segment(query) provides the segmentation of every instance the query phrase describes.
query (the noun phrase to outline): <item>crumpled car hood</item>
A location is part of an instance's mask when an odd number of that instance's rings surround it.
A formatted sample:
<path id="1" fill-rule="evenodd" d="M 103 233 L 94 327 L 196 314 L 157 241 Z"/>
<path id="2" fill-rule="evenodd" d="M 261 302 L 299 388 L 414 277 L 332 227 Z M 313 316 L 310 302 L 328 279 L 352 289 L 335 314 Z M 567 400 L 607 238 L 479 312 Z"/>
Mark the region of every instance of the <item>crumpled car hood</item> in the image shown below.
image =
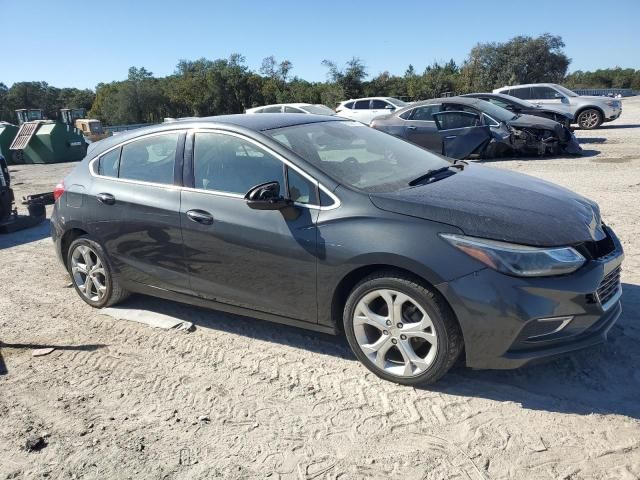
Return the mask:
<path id="1" fill-rule="evenodd" d="M 528 115 L 524 114 L 519 116 L 518 118 L 507 121 L 508 124 L 514 127 L 521 128 L 536 128 L 554 131 L 561 131 L 563 127 L 558 123 L 553 120 L 546 118 L 532 115 Z"/>
<path id="2" fill-rule="evenodd" d="M 519 173 L 477 165 L 468 165 L 462 171 L 436 182 L 390 193 L 378 193 L 369 195 L 373 204 L 383 210 L 457 226 L 467 235 L 534 246 L 563 246 L 604 239 L 606 235 L 602 228 L 600 213 L 597 204 L 563 187 Z"/>

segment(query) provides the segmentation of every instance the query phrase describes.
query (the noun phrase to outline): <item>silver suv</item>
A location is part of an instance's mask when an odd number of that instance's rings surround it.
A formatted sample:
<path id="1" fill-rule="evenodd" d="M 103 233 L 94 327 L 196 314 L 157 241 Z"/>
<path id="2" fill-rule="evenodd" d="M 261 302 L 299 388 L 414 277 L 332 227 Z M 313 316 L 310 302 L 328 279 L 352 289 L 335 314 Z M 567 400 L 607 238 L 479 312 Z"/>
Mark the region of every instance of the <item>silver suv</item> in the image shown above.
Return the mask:
<path id="1" fill-rule="evenodd" d="M 509 95 L 541 105 L 554 105 L 562 104 L 568 107 L 570 112 L 574 114 L 574 122 L 584 129 L 593 129 L 598 127 L 604 122 L 612 121 L 618 118 L 622 113 L 621 101 L 607 97 L 589 96 L 581 96 L 563 86 L 551 83 L 538 83 L 525 85 L 507 86 L 493 90 L 493 93 L 500 93 Z"/>

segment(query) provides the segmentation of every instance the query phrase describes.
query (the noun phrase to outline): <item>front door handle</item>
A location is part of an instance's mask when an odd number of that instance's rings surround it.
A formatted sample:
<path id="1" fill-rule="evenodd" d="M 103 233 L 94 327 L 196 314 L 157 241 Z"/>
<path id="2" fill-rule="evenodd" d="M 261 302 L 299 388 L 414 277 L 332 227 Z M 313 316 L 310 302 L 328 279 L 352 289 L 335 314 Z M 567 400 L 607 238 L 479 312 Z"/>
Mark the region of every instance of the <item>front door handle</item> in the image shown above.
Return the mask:
<path id="1" fill-rule="evenodd" d="M 190 210 L 185 213 L 189 219 L 195 222 L 205 225 L 211 225 L 213 222 L 213 216 L 208 212 L 201 210 Z"/>
<path id="2" fill-rule="evenodd" d="M 112 194 L 106 193 L 100 193 L 96 195 L 97 200 L 102 203 L 107 205 L 111 205 L 115 204 L 115 198 Z"/>
<path id="3" fill-rule="evenodd" d="M 407 129 L 411 130 L 415 130 L 418 128 L 415 126 L 407 126 Z"/>

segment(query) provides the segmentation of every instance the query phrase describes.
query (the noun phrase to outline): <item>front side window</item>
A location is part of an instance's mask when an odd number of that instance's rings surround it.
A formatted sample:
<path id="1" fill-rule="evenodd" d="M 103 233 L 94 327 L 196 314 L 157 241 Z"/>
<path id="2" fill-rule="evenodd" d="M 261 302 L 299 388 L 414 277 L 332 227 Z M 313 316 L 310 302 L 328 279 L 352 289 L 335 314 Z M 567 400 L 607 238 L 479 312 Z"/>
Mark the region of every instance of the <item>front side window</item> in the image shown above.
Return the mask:
<path id="1" fill-rule="evenodd" d="M 556 99 L 557 92 L 553 89 L 548 87 L 532 87 L 532 93 L 531 97 L 534 99 Z"/>
<path id="2" fill-rule="evenodd" d="M 524 87 L 522 88 L 516 88 L 510 89 L 508 94 L 515 97 L 526 100 L 531 99 L 531 89 L 528 87 Z"/>
<path id="3" fill-rule="evenodd" d="M 244 195 L 253 187 L 260 184 L 277 180 L 281 186 L 281 191 L 284 195 L 284 171 L 282 162 L 274 156 L 247 140 L 235 136 L 219 133 L 205 133 L 196 133 L 194 151 L 194 176 L 195 188 Z"/>
<path id="4" fill-rule="evenodd" d="M 159 135 L 143 138 L 124 145 L 120 159 L 119 170 L 119 178 L 165 184 L 174 184 L 174 171 L 177 146 L 180 133 L 175 133 Z"/>
<path id="5" fill-rule="evenodd" d="M 447 161 L 434 154 L 398 138 L 371 128 L 358 122 L 346 121 L 330 121 L 285 127 L 264 132 L 269 136 L 294 152 L 338 182 L 368 192 L 388 192 L 408 187 L 408 182 L 430 170 L 448 165 Z"/>
<path id="6" fill-rule="evenodd" d="M 282 107 L 280 106 L 270 106 L 272 107 L 267 107 L 263 108 L 261 113 L 281 113 L 282 111 Z"/>
<path id="7" fill-rule="evenodd" d="M 118 167 L 121 148 L 116 148 L 101 156 L 98 161 L 98 174 L 100 175 L 112 177 L 118 177 Z"/>
<path id="8" fill-rule="evenodd" d="M 368 100 L 362 100 L 355 102 L 354 108 L 358 110 L 367 109 L 371 108 L 370 107 L 370 101 Z"/>
<path id="9" fill-rule="evenodd" d="M 435 116 L 438 128 L 442 130 L 447 130 L 479 126 L 479 116 L 474 113 L 463 111 L 450 111 L 448 112 L 443 112 Z"/>
<path id="10" fill-rule="evenodd" d="M 382 100 L 376 99 L 375 99 L 371 101 L 371 108 L 374 109 L 386 109 L 387 107 L 391 108 L 395 108 L 390 104 Z"/>
<path id="11" fill-rule="evenodd" d="M 288 106 L 285 106 L 284 108 L 284 112 L 287 113 L 306 113 L 301 110 L 297 108 Z"/>

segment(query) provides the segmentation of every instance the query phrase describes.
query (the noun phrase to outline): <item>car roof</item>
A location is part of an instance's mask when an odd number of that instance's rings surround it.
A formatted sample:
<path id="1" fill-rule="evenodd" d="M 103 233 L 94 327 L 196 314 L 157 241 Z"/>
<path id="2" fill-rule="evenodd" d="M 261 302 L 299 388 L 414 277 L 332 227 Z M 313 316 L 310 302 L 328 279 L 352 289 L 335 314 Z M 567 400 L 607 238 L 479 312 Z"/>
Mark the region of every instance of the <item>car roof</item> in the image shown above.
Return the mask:
<path id="1" fill-rule="evenodd" d="M 558 85 L 557 84 L 551 83 L 532 83 L 530 84 L 523 84 L 507 86 L 500 87 L 495 90 L 500 90 L 514 88 L 520 88 L 540 86 L 554 87 Z"/>
<path id="2" fill-rule="evenodd" d="M 501 93 L 470 93 L 462 95 L 464 97 L 474 98 L 489 97 L 494 97 L 502 99 L 506 101 L 515 102 L 522 101 L 522 99 Z"/>
<path id="3" fill-rule="evenodd" d="M 282 103 L 278 104 L 271 104 L 255 107 L 247 110 L 254 110 L 268 107 L 281 106 L 285 106 L 300 107 L 312 105 L 313 104 L 307 103 Z"/>
<path id="4" fill-rule="evenodd" d="M 159 124 L 127 131 L 90 144 L 87 156 L 95 157 L 104 151 L 123 142 L 147 134 L 178 129 L 201 128 L 213 128 L 218 127 L 231 130 L 261 132 L 281 128 L 306 124 L 337 121 L 352 121 L 352 120 L 336 116 L 309 114 L 304 115 L 293 113 L 264 113 L 259 115 L 243 114 L 235 114 L 205 117 L 192 117 L 175 119 Z"/>

